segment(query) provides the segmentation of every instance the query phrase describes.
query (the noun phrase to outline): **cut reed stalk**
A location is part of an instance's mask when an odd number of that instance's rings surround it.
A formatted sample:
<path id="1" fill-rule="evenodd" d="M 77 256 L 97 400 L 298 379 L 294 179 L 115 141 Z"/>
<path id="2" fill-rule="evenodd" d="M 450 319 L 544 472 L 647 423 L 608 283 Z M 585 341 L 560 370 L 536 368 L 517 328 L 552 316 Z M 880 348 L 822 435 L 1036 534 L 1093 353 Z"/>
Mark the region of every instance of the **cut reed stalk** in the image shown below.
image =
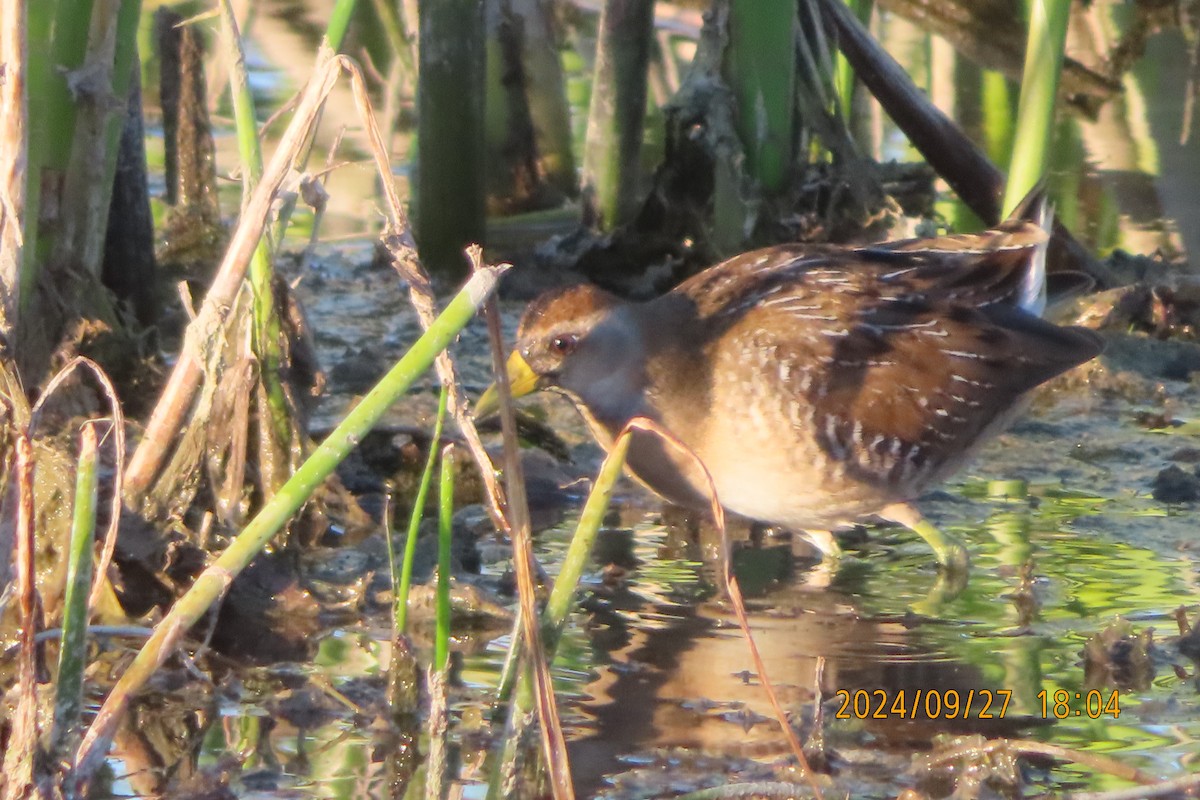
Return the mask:
<path id="1" fill-rule="evenodd" d="M 91 287 L 99 276 L 121 128 L 124 123 L 136 48 L 136 34 L 140 11 L 140 0 L 95 0 L 89 22 L 82 67 L 88 74 L 86 90 L 66 80 L 60 64 L 53 64 L 56 79 L 63 82 L 76 111 L 67 168 L 60 186 L 60 228 L 43 232 L 54 237 L 50 247 L 50 266 L 56 270 L 76 270 L 89 277 L 80 287 Z M 98 313 L 107 318 L 116 319 L 106 292 L 89 292 L 77 294 L 79 306 L 88 314 Z M 61 2 L 67 14 L 77 14 L 75 3 Z"/>
<path id="2" fill-rule="evenodd" d="M 430 272 L 452 282 L 461 279 L 468 267 L 461 254 L 466 245 L 485 241 L 484 116 L 484 45 L 483 4 L 477 0 L 421 0 L 418 84 L 418 160 L 419 178 L 416 191 L 416 237 L 424 265 Z"/>
<path id="3" fill-rule="evenodd" d="M 763 190 L 769 193 L 780 191 L 786 184 L 792 170 L 796 119 L 797 23 L 797 6 L 794 0 L 731 0 L 729 26 L 730 45 L 725 64 L 725 76 L 733 90 L 737 107 L 736 126 L 746 154 L 747 171 Z"/>
<path id="4" fill-rule="evenodd" d="M 18 4 L 26 8 L 29 41 L 42 42 L 42 56 L 29 59 L 27 74 L 27 96 L 32 102 L 27 120 L 28 144 L 25 196 L 27 209 L 40 209 L 44 176 L 53 179 L 47 191 L 60 184 L 68 165 L 74 133 L 77 109 L 69 90 L 58 70 L 77 70 L 82 66 L 86 53 L 88 28 L 93 6 L 92 0 L 81 0 L 75 3 L 50 1 Z M 34 213 L 24 216 L 24 238 L 26 245 L 19 295 L 21 310 L 28 310 L 42 265 L 50 252 L 51 238 L 40 231 L 41 214 Z"/>

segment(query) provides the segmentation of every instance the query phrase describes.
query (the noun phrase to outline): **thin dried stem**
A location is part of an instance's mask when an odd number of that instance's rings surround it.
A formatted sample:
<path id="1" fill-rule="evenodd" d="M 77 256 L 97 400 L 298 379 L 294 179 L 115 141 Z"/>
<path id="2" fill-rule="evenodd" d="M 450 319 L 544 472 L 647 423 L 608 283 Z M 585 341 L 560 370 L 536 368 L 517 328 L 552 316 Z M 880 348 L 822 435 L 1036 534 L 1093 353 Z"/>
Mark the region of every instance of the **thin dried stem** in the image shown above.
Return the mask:
<path id="1" fill-rule="evenodd" d="M 802 746 L 779 702 L 754 639 L 745 610 L 744 602 L 736 578 L 732 573 L 732 562 L 723 509 L 720 504 L 713 479 L 707 468 L 693 450 L 660 425 L 645 417 L 636 417 L 627 424 L 626 429 L 641 430 L 651 433 L 691 460 L 704 476 L 710 501 L 710 512 L 721 535 L 723 551 L 723 575 L 730 600 L 740 627 L 749 647 L 756 671 L 771 704 L 781 729 L 788 741 L 802 773 L 818 800 L 823 798 L 821 789 L 803 751 Z"/>
<path id="2" fill-rule="evenodd" d="M 508 511 L 521 624 L 527 662 L 533 673 L 536 703 L 544 750 L 556 800 L 574 798 L 568 758 L 549 670 L 545 657 L 536 605 L 535 573 L 528 508 L 524 488 L 524 478 L 509 382 L 505 365 L 505 350 L 500 329 L 498 306 L 493 295 L 485 307 L 499 404 L 505 456 L 505 477 L 509 493 Z"/>
<path id="3" fill-rule="evenodd" d="M 423 327 L 428 327 L 435 315 L 435 299 L 430 279 L 420 264 L 408 220 L 393 180 L 389 155 L 361 73 L 356 67 L 348 69 L 352 83 L 352 94 L 367 133 L 369 147 L 380 174 L 386 201 L 388 219 L 382 238 L 392 258 L 393 266 L 409 285 L 410 301 Z M 499 530 L 511 536 L 510 524 L 504 513 L 506 502 L 495 475 L 495 469 L 480 438 L 459 381 L 453 358 L 447 350 L 434 362 L 441 381 L 449 390 L 449 409 L 478 468 L 485 487 L 484 498 L 489 513 Z M 482 251 L 476 244 L 467 249 L 467 256 L 475 270 L 482 264 Z"/>

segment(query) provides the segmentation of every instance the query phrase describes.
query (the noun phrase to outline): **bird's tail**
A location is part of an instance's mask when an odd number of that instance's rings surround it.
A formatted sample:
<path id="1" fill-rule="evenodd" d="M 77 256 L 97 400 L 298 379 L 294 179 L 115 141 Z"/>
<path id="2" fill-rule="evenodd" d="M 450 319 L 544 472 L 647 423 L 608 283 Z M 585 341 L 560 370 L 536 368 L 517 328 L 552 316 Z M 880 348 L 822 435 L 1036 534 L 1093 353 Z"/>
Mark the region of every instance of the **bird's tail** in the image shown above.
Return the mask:
<path id="1" fill-rule="evenodd" d="M 1053 208 L 1049 201 L 1044 185 L 1040 182 L 1021 200 L 1008 219 L 1033 222 L 1046 233 L 1045 239 L 1037 245 L 1036 249 L 1029 261 L 1029 265 L 1021 281 L 1017 294 L 1017 305 L 1024 310 L 1041 317 L 1047 305 L 1047 272 L 1046 263 L 1048 246 L 1053 227 Z"/>

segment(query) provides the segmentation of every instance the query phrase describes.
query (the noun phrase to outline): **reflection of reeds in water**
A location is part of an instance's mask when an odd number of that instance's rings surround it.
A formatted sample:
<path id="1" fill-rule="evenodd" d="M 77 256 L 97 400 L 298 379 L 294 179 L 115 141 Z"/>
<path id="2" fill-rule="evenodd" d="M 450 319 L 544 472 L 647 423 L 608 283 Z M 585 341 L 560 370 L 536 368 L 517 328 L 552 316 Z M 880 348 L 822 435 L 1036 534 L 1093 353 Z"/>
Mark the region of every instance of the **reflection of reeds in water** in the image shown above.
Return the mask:
<path id="1" fill-rule="evenodd" d="M 1181 252 L 1189 229 L 1179 230 L 1174 220 L 1186 218 L 1196 201 L 1194 187 L 1200 184 L 1188 145 L 1176 144 L 1177 133 L 1183 126 L 1182 77 L 1187 71 L 1181 46 L 1173 31 L 1158 35 L 1141 60 L 1111 88 L 1105 88 L 1101 65 L 1124 44 L 1134 14 L 1115 2 L 1098 2 L 1085 9 L 1076 9 L 1068 30 L 1068 53 L 1076 58 L 1065 66 L 1063 92 L 1087 98 L 1084 107 L 1097 109 L 1094 118 L 1071 107 L 1060 114 L 1049 162 L 1049 182 L 1056 204 L 1056 217 L 1102 255 L 1116 245 L 1134 252 Z M 1003 48 L 993 48 L 983 71 L 962 57 L 977 57 L 978 36 L 967 32 L 963 51 L 957 51 L 954 58 L 958 89 L 954 96 L 937 91 L 939 67 L 928 76 L 938 107 L 949 110 L 953 101 L 953 117 L 982 143 L 995 164 L 1008 163 L 1013 131 L 1014 88 L 1004 75 L 1015 71 Z M 929 41 L 935 60 L 940 46 L 925 29 L 912 28 L 892 15 L 886 15 L 878 30 L 882 39 L 920 83 L 925 72 L 922 47 L 904 42 Z M 951 20 L 938 16 L 933 31 L 952 30 Z M 889 0 L 886 7 L 914 14 L 908 4 Z M 972 88 L 970 74 L 981 74 L 981 88 Z M 1169 150 L 1170 167 L 1162 163 Z"/>
<path id="2" fill-rule="evenodd" d="M 581 789 L 592 786 L 624 756 L 691 752 L 728 760 L 747 758 L 776 763 L 789 755 L 728 608 L 718 601 L 692 606 L 640 606 L 641 586 L 635 577 L 628 598 L 618 588 L 608 602 L 624 610 L 621 615 L 602 615 L 597 621 L 606 641 L 620 643 L 603 658 L 612 663 L 589 686 L 585 707 L 592 721 L 588 736 L 572 743 L 573 764 Z M 977 713 L 953 723 L 918 712 L 913 720 L 834 719 L 840 704 L 837 691 L 885 691 L 892 700 L 904 695 L 911 704 L 917 690 L 957 691 L 962 699 L 973 689 L 995 686 L 977 665 L 947 658 L 922 642 L 924 637 L 901 617 L 881 618 L 869 616 L 852 595 L 837 588 L 806 586 L 803 572 L 788 586 L 755 601 L 749 620 L 780 699 L 805 741 L 820 738 L 814 727 L 814 705 L 824 703 L 824 738 L 827 747 L 848 752 L 862 746 L 916 745 L 948 730 L 1011 736 L 1028 718 L 980 722 Z M 866 735 L 877 743 L 863 745 Z"/>
<path id="3" fill-rule="evenodd" d="M 1200 239 L 1193 234 L 1194 226 L 1180 226 L 1175 222 L 1195 215 L 1200 183 L 1195 143 L 1181 145 L 1172 134 L 1183 126 L 1182 42 L 1170 32 L 1163 32 L 1148 46 L 1143 59 L 1121 78 L 1122 92 L 1099 110 L 1095 119 L 1082 118 L 1072 121 L 1095 173 L 1094 180 L 1103 188 L 1104 198 L 1118 218 L 1109 223 L 1116 229 L 1096 243 L 1099 247 L 1119 246 L 1133 252 L 1200 252 Z M 1130 17 L 1114 2 L 1097 3 L 1073 17 L 1069 45 L 1093 60 L 1108 58 L 1130 27 Z M 1085 194 L 1080 222 L 1097 217 L 1100 203 Z"/>

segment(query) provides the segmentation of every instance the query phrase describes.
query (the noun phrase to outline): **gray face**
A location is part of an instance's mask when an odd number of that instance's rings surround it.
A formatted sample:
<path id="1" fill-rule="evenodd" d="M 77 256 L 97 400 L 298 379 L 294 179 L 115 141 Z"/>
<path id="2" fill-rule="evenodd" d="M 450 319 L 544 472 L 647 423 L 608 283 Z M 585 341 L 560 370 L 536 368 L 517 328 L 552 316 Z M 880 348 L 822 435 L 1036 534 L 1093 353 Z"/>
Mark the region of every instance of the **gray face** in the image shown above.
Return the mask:
<path id="1" fill-rule="evenodd" d="M 559 389 L 601 419 L 621 422 L 635 415 L 642 404 L 642 390 L 644 386 L 644 352 L 629 308 L 623 306 L 595 311 L 581 318 L 558 321 L 535 330 L 524 330 L 518 346 L 524 359 L 546 387 Z"/>

